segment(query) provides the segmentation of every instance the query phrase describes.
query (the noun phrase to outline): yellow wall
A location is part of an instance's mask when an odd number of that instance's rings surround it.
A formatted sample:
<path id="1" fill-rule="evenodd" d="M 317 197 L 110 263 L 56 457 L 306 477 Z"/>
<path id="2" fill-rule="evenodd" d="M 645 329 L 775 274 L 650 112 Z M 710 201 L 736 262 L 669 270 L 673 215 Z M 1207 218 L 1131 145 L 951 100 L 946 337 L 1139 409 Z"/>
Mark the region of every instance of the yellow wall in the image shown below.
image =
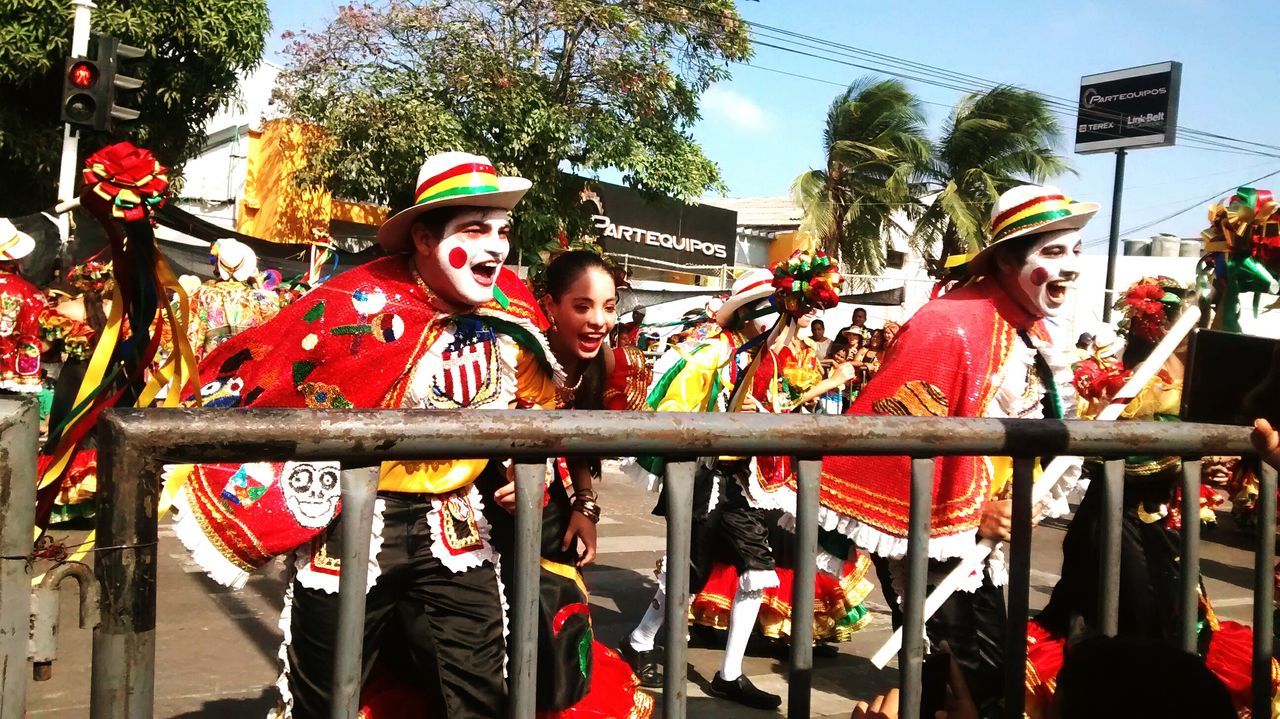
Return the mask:
<path id="1" fill-rule="evenodd" d="M 770 267 L 777 263 L 788 259 L 794 251 L 802 249 L 813 249 L 814 243 L 807 235 L 797 230 L 793 231 L 777 232 L 774 239 L 769 243 L 768 252 L 768 262 Z"/>
<path id="2" fill-rule="evenodd" d="M 335 200 L 322 188 L 298 188 L 293 179 L 293 174 L 304 167 L 306 160 L 323 139 L 323 131 L 317 127 L 286 119 L 265 121 L 262 130 L 250 130 L 245 189 L 236 226 L 238 232 L 274 242 L 295 243 L 312 241 L 312 228 L 328 230 L 331 219 L 375 226 L 380 225 L 387 217 L 387 208 Z"/>

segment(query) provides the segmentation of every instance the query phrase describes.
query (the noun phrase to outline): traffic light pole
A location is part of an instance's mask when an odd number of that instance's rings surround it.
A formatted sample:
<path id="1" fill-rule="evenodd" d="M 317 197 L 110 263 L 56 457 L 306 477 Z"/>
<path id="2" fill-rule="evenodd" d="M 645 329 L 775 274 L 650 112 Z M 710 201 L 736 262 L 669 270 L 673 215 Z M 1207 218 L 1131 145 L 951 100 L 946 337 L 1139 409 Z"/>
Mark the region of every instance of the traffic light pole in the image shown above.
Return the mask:
<path id="1" fill-rule="evenodd" d="M 1107 269 L 1102 321 L 1105 325 L 1110 323 L 1112 310 L 1115 300 L 1114 296 L 1115 272 L 1119 248 L 1120 221 L 1123 185 L 1126 151 L 1123 147 L 1116 150 L 1115 173 L 1111 211 Z"/>
<path id="2" fill-rule="evenodd" d="M 70 200 L 74 193 L 76 168 L 78 157 L 78 135 L 69 124 L 64 124 L 63 146 L 59 172 L 58 193 L 59 203 Z M 91 26 L 91 11 L 97 7 L 91 0 L 72 0 L 74 11 L 73 29 L 71 53 L 72 57 L 87 57 Z M 59 235 L 61 244 L 65 247 L 70 237 L 70 213 L 58 214 Z"/>

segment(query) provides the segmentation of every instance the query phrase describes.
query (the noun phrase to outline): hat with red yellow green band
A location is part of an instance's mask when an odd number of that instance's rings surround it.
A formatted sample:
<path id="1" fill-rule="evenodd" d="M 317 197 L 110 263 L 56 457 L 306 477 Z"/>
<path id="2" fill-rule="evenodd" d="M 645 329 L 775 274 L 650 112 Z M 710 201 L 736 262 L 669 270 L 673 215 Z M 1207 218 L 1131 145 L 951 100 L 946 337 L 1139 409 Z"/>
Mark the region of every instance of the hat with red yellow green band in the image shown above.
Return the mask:
<path id="1" fill-rule="evenodd" d="M 992 210 L 989 231 L 989 244 L 967 260 L 969 274 L 985 274 L 990 270 L 988 266 L 993 254 L 992 250 L 1001 244 L 1015 238 L 1055 231 L 1082 228 L 1101 207 L 1096 203 L 1072 201 L 1059 189 L 1052 186 L 1024 185 L 1009 189 L 999 197 Z"/>
<path id="2" fill-rule="evenodd" d="M 444 207 L 479 207 L 511 210 L 532 185 L 529 180 L 516 177 L 500 177 L 491 161 L 487 157 L 461 152 L 446 152 L 428 157 L 419 171 L 414 193 L 414 205 L 403 210 L 388 219 L 379 229 L 377 238 L 382 247 L 393 254 L 410 250 L 410 228 L 416 218 L 429 211 Z"/>

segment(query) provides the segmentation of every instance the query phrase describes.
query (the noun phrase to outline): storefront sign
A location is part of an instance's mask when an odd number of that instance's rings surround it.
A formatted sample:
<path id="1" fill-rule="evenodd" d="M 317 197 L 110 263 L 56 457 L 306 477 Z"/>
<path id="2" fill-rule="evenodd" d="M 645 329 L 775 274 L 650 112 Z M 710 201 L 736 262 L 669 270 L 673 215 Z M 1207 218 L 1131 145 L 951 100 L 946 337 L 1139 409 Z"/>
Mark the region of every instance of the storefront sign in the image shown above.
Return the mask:
<path id="1" fill-rule="evenodd" d="M 1156 64 L 1082 77 L 1081 81 L 1075 142 L 1075 151 L 1082 154 L 1112 150 L 1119 148 L 1171 146 L 1175 144 L 1181 64 L 1176 61 Z"/>
<path id="2" fill-rule="evenodd" d="M 689 205 L 673 199 L 649 200 L 633 189 L 592 180 L 585 183 L 581 199 L 590 206 L 594 231 L 601 247 L 609 253 L 684 265 L 720 265 L 733 263 L 732 249 L 736 233 L 737 215 L 735 211 L 703 205 Z"/>

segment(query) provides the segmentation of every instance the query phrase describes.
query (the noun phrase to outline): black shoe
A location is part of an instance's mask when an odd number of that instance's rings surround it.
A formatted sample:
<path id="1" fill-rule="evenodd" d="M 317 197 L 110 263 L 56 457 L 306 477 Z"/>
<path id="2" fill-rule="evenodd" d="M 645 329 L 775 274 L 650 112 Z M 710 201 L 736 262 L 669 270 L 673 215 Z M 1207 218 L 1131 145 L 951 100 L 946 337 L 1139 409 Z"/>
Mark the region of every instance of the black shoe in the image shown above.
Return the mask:
<path id="1" fill-rule="evenodd" d="M 781 705 L 781 697 L 758 689 L 744 673 L 735 680 L 729 681 L 722 678 L 718 671 L 710 684 L 710 693 L 714 696 L 732 701 L 753 708 L 768 710 L 775 710 Z"/>
<path id="2" fill-rule="evenodd" d="M 651 650 L 643 651 L 636 650 L 631 644 L 629 639 L 624 638 L 618 648 L 619 653 L 624 660 L 629 665 L 639 681 L 640 686 L 647 688 L 663 688 L 664 677 L 660 662 L 661 654 L 656 648 Z"/>

